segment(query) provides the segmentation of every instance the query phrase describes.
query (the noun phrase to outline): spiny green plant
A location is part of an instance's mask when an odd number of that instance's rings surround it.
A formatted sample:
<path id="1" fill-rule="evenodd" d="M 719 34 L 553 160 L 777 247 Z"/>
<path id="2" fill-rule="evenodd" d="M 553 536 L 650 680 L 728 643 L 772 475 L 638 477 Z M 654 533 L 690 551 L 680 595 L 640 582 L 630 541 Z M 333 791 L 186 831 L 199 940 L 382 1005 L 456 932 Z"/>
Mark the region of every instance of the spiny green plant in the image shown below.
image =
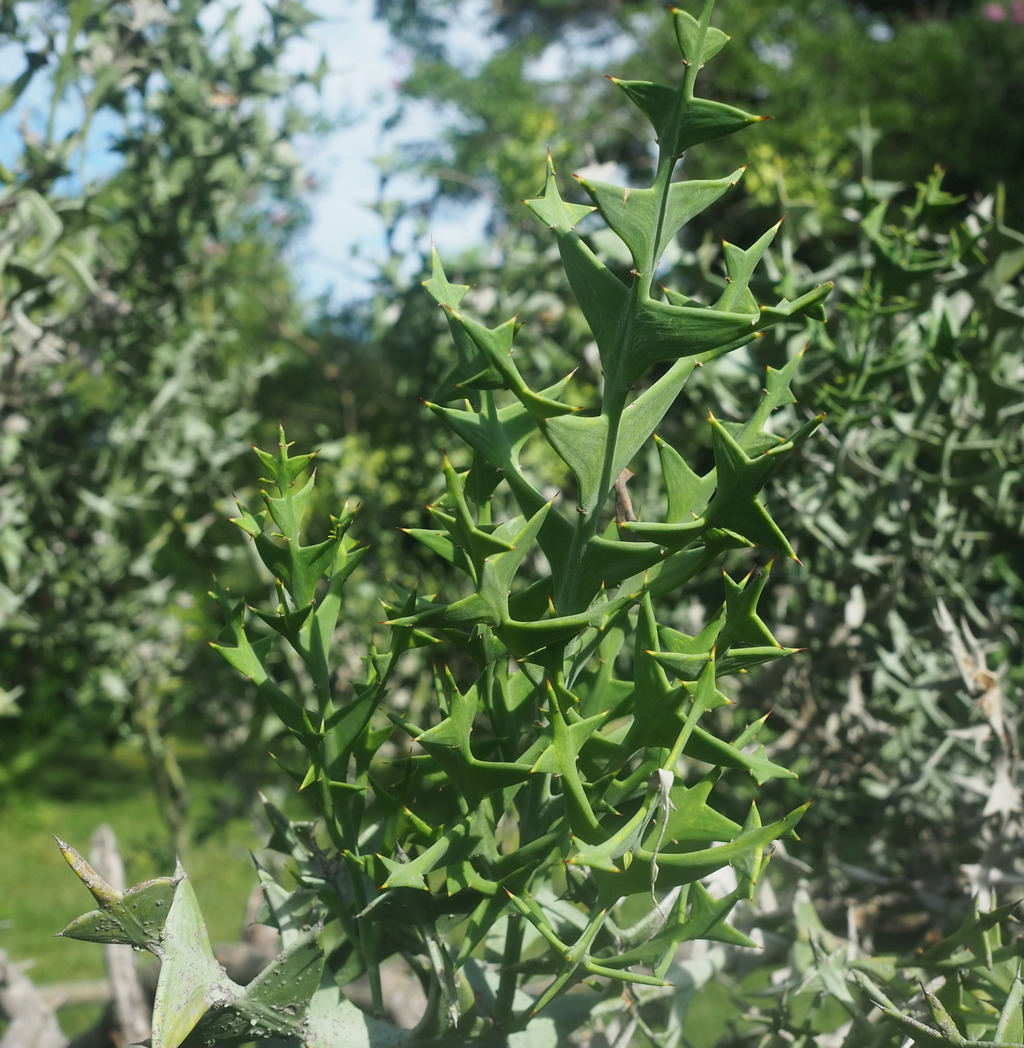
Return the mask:
<path id="1" fill-rule="evenodd" d="M 700 939 L 750 945 L 729 916 L 755 890 L 774 840 L 793 836 L 803 807 L 764 823 L 755 802 L 738 809 L 734 793 L 715 791 L 723 777 L 752 776 L 757 783 L 792 776 L 757 744 L 764 716 L 730 737 L 714 712 L 727 703 L 721 679 L 789 655 L 757 613 L 773 556 L 795 554 L 759 497 L 774 472 L 818 427 L 815 417 L 785 437 L 768 429 L 772 412 L 787 402 L 799 355 L 767 376 L 759 405 L 748 421 L 706 420 L 715 465 L 702 473 L 654 433 L 692 373 L 796 313 L 822 317 L 827 285 L 766 307 L 755 302 L 749 280 L 778 227 L 747 248 L 725 245 L 727 285 L 711 305 L 657 285 L 658 259 L 688 221 L 722 197 L 743 171 L 715 180 L 672 181 L 679 159 L 692 147 L 739 130 L 760 118 L 694 94 L 698 72 L 728 41 L 710 22 L 710 0 L 698 17 L 673 9 L 672 26 L 684 66 L 680 86 L 613 80 L 656 129 L 659 155 L 653 185 L 640 189 L 580 180 L 591 205 L 563 199 L 550 161 L 543 192 L 526 205 L 551 231 L 600 355 L 602 380 L 593 403 L 574 403 L 572 376 L 532 385 L 514 358 L 515 318 L 491 327 L 462 310 L 468 287 L 450 282 L 436 254 L 426 288 L 448 319 L 457 359 L 429 406 L 464 450 L 443 458 L 443 490 L 429 508 L 434 524 L 411 531 L 463 584 L 445 599 L 402 588 L 386 602 L 385 641 L 368 645 L 363 679 L 353 684 L 332 649 L 347 582 L 365 550 L 349 535 L 355 512 L 345 506 L 318 542 L 304 530 L 315 482 L 312 454 L 292 454 L 283 429 L 276 452 L 257 451 L 264 477 L 261 510 L 241 509 L 236 521 L 275 580 L 276 602 L 252 611 L 219 590 L 228 629 L 216 647 L 257 689 L 294 739 L 301 759 L 283 752 L 280 762 L 316 805 L 322 825 L 292 822 L 268 803 L 273 850 L 287 857 L 294 888 L 261 866 L 266 920 L 281 930 L 286 952 L 249 988 L 234 986 L 212 960 L 194 895 L 183 873 L 124 894 L 109 891 L 67 846 L 64 851 L 101 906 L 65 929 L 68 936 L 129 943 L 162 956 L 152 1044 L 158 1048 L 283 1036 L 310 1045 L 462 1043 L 561 1044 L 603 998 L 621 997 L 633 1023 L 648 1023 L 638 993 L 670 984 L 680 944 Z M 699 573 L 745 550 L 763 562 L 736 578 L 725 572 L 722 607 L 690 635 L 658 620 Z M 421 977 L 429 1003 L 414 1031 L 386 1022 L 381 962 L 398 953 Z M 628 250 L 632 266 L 622 275 L 602 263 L 575 227 L 596 212 Z M 653 440 L 663 483 L 661 504 L 633 507 L 626 482 Z M 369 979 L 373 1016 L 348 1003 L 340 989 L 365 973 Z M 402 684 L 428 665 L 430 703 L 412 703 Z M 714 889 L 705 880 L 731 870 L 731 883 Z M 598 996 L 568 992 L 582 982 L 598 988 Z"/>

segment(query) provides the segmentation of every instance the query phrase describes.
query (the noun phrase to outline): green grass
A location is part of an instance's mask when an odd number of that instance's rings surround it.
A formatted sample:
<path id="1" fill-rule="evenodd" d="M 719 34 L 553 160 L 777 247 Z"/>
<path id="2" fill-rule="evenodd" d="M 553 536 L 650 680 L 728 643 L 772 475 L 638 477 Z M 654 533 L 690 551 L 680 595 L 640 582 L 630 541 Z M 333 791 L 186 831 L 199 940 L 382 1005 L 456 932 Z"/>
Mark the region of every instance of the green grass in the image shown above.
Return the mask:
<path id="1" fill-rule="evenodd" d="M 88 856 L 92 833 L 102 822 L 113 826 L 124 859 L 129 884 L 174 872 L 170 833 L 162 822 L 143 760 L 137 751 L 122 746 L 112 751 L 66 755 L 38 772 L 33 780 L 0 798 L 0 945 L 17 961 L 32 961 L 30 976 L 37 984 L 99 978 L 104 975 L 102 949 L 94 944 L 54 937 L 70 920 L 94 907 L 92 897 L 67 866 L 53 839 L 54 833 Z M 194 884 L 213 942 L 237 940 L 242 935 L 246 901 L 256 880 L 249 852 L 263 847 L 267 834 L 249 815 L 219 815 L 239 801 L 238 779 L 244 780 L 244 769 L 219 767 L 198 749 L 182 761 L 189 785 L 195 842 L 181 859 Z M 65 1030 L 80 1023 L 69 1015 Z M 274 771 L 267 766 L 267 781 L 274 781 Z"/>

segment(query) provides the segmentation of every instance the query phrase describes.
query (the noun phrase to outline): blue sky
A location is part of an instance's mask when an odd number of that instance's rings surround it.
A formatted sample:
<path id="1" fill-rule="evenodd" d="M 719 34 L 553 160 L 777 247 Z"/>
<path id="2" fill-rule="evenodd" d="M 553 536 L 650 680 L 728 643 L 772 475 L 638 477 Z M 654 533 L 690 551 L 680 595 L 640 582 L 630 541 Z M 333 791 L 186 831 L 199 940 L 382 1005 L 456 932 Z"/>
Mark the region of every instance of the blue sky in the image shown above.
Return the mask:
<path id="1" fill-rule="evenodd" d="M 411 57 L 393 45 L 385 27 L 372 18 L 373 0 L 312 0 L 311 6 L 324 20 L 311 28 L 309 41 L 294 50 L 293 62 L 315 68 L 322 50 L 332 71 L 325 78 L 322 102 L 328 115 L 341 117 L 343 127 L 302 150 L 305 163 L 316 177 L 320 189 L 311 202 L 314 223 L 293 249 L 292 258 L 304 290 L 318 295 L 328 291 L 336 302 L 359 296 L 373 272 L 373 262 L 384 254 L 383 232 L 379 217 L 369 209 L 377 197 L 378 175 L 373 160 L 395 146 L 382 138 L 382 123 L 392 112 L 396 102 L 396 84 L 410 72 Z M 478 238 L 482 224 L 462 214 L 457 222 L 436 218 L 429 233 L 441 250 L 455 252 Z M 421 195 L 426 189 L 411 179 L 395 179 L 389 186 L 389 194 Z M 418 112 L 417 136 L 429 136 L 431 115 Z M 464 34 L 466 47 L 472 47 L 473 34 L 468 32 Z M 254 17 L 261 5 L 251 0 Z"/>
<path id="2" fill-rule="evenodd" d="M 313 225 L 293 250 L 293 263 L 305 289 L 318 295 L 328 291 L 337 302 L 360 296 L 373 272 L 373 260 L 383 255 L 383 231 L 377 215 L 368 209 L 377 196 L 377 170 L 371 158 L 388 152 L 402 136 L 402 127 L 387 140 L 382 140 L 381 124 L 395 110 L 397 85 L 411 70 L 412 57 L 393 44 L 384 26 L 372 19 L 374 0 L 307 0 L 323 20 L 312 28 L 309 41 L 296 50 L 293 61 L 314 68 L 323 50 L 331 70 L 325 82 L 322 101 L 328 113 L 346 118 L 348 124 L 310 148 L 303 157 L 322 188 L 312 201 Z M 632 50 L 633 42 L 627 33 L 594 47 L 584 31 L 578 40 L 569 36 L 553 41 L 534 65 L 532 74 L 540 78 L 563 76 L 566 68 L 578 73 L 589 64 L 599 76 Z M 483 2 L 461 6 L 458 19 L 445 29 L 445 45 L 451 60 L 470 65 L 483 57 L 495 41 L 486 33 L 493 5 Z M 480 240 L 488 211 L 485 201 L 475 210 L 462 203 L 447 219 L 442 208 L 432 215 L 429 235 L 443 257 L 450 257 Z M 421 140 L 442 129 L 441 118 L 422 105 L 414 107 L 415 137 Z M 429 194 L 429 187 L 409 177 L 389 182 L 389 197 L 415 198 Z M 243 0 L 254 17 L 262 17 L 261 0 Z M 425 254 L 427 244 L 416 244 L 418 257 Z M 610 177 L 609 171 L 591 172 L 592 177 Z M 542 174 L 544 157 L 538 157 L 538 179 Z"/>
<path id="3" fill-rule="evenodd" d="M 353 296 L 344 292 L 353 286 L 365 288 L 371 261 L 383 252 L 382 228 L 377 215 L 369 209 L 377 194 L 377 171 L 371 159 L 382 150 L 381 123 L 395 103 L 394 82 L 402 76 L 401 58 L 394 53 L 385 27 L 372 19 L 373 0 L 318 0 L 312 5 L 324 19 L 311 28 L 309 41 L 296 47 L 292 57 L 295 64 L 315 67 L 323 50 L 331 70 L 324 82 L 322 102 L 329 116 L 339 118 L 342 125 L 325 139 L 307 143 L 302 151 L 305 164 L 315 176 L 320 189 L 311 201 L 314 223 L 293 250 L 294 265 L 305 289 L 317 295 L 328 291 L 339 301 Z"/>

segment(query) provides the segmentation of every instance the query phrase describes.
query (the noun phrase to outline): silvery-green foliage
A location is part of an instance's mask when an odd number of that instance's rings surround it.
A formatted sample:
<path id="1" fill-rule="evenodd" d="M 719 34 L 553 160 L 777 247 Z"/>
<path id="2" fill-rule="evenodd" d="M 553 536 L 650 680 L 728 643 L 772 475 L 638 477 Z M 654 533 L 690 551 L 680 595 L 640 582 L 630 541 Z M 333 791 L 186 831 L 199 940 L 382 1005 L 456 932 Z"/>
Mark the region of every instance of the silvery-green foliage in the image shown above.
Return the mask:
<path id="1" fill-rule="evenodd" d="M 1024 1042 L 1024 984 L 1020 978 L 1024 944 L 1021 939 L 1017 902 L 983 910 L 973 902 L 958 925 L 917 950 L 885 953 L 862 950 L 859 944 L 827 930 L 805 885 L 800 885 L 792 900 L 793 937 L 784 960 L 774 968 L 770 993 L 757 989 L 743 993 L 743 1034 L 736 1043 L 768 1048 L 785 1043 L 808 1048 L 825 1042 L 840 1048 L 879 1048 L 897 1043 L 932 1048 L 976 1046 L 980 1048 L 1014 1048 Z"/>
<path id="2" fill-rule="evenodd" d="M 788 759 L 799 758 L 807 785 L 819 795 L 823 834 L 816 839 L 835 856 L 844 856 L 843 834 L 870 829 L 868 856 L 876 873 L 950 893 L 960 864 L 995 862 L 1008 877 L 1019 873 L 1022 841 L 1015 820 L 1022 788 L 1016 741 L 1021 686 L 1024 486 L 1024 428 L 1019 424 L 1024 382 L 1018 349 L 1024 328 L 1024 237 L 1005 225 L 1000 197 L 970 206 L 944 192 L 938 171 L 914 190 L 869 182 L 849 189 L 862 236 L 857 250 L 839 255 L 830 271 L 840 285 L 838 306 L 804 369 L 803 397 L 817 396 L 827 411 L 826 436 L 783 478 L 779 491 L 792 507 L 786 521 L 798 538 L 804 570 L 789 573 L 779 596 L 801 612 L 813 659 L 767 672 L 778 694 Z"/>

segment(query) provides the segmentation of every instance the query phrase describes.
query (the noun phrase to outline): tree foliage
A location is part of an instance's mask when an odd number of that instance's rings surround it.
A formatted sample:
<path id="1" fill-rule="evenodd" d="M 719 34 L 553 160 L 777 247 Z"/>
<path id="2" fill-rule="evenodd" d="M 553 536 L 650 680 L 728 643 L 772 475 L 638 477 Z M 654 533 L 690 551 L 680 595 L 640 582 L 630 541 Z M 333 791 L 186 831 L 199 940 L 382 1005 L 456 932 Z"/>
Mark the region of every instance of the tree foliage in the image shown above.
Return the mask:
<path id="1" fill-rule="evenodd" d="M 161 742 L 169 717 L 191 709 L 216 727 L 222 677 L 197 642 L 210 631 L 204 597 L 211 573 L 224 567 L 217 509 L 224 479 L 259 426 L 261 388 L 295 351 L 294 334 L 302 320 L 280 247 L 302 218 L 302 177 L 291 140 L 308 123 L 290 98 L 309 78 L 282 74 L 281 56 L 310 15 L 292 0 L 274 6 L 253 40 L 211 6 L 190 0 L 179 5 L 78 3 L 46 12 L 5 5 L 8 58 L 21 49 L 26 70 L 4 95 L 5 137 L 19 148 L 0 172 L 2 217 L 3 548 L 0 672 L 6 715 L 4 778 L 16 776 L 78 739 L 117 738 L 125 731 L 147 740 L 167 801 L 181 807 L 181 784 Z"/>
<path id="2" fill-rule="evenodd" d="M 824 352 L 812 358 L 803 391 L 823 398 L 830 414 L 828 462 L 819 448 L 786 487 L 794 520 L 799 519 L 806 570 L 794 579 L 793 600 L 812 627 L 814 664 L 826 671 L 799 672 L 781 682 L 785 717 L 794 730 L 788 745 L 804 752 L 811 778 L 824 785 L 836 856 L 848 853 L 851 830 L 871 827 L 869 852 L 876 870 L 912 881 L 983 860 L 989 871 L 970 882 L 977 892 L 995 876 L 1011 877 L 1023 847 L 1012 816 L 1022 801 L 1016 734 L 1020 712 L 1022 645 L 1024 430 L 1016 420 L 1024 392 L 1024 377 L 1016 350 L 1024 327 L 1024 235 L 1006 225 L 1001 193 L 964 212 L 961 201 L 945 192 L 939 171 L 909 192 L 865 181 L 858 203 L 860 244 L 839 262 L 846 299 L 834 316 Z"/>
<path id="3" fill-rule="evenodd" d="M 736 0 L 725 4 L 735 45 L 730 61 L 710 71 L 707 90 L 730 103 L 774 118 L 757 129 L 751 151 L 752 175 L 744 189 L 754 215 L 737 208 L 729 222 L 748 234 L 762 226 L 778 192 L 774 168 L 781 167 L 791 191 L 801 199 L 816 191 L 821 214 L 836 203 L 821 193 L 822 164 L 849 175 L 848 138 L 866 121 L 882 135 L 872 174 L 881 179 L 912 182 L 941 162 L 952 193 L 992 193 L 1000 182 L 1008 187 L 1009 217 L 1020 224 L 1021 178 L 1017 161 L 1024 139 L 1021 98 L 1024 27 L 988 19 L 980 3 L 854 4 L 818 0 L 797 4 Z M 577 170 L 594 163 L 620 165 L 632 179 L 648 175 L 651 153 L 635 150 L 636 132 L 619 118 L 596 121 L 592 80 L 583 71 L 606 73 L 610 49 L 623 76 L 654 67 L 665 75 L 677 59 L 657 35 L 660 5 L 642 2 L 587 5 L 585 18 L 574 5 L 500 5 L 490 17 L 465 0 L 436 0 L 417 4 L 378 4 L 396 34 L 413 48 L 414 68 L 402 87 L 406 100 L 429 101 L 451 115 L 441 135 L 424 139 L 410 127 L 403 146 L 409 168 L 436 179 L 438 199 L 465 195 L 466 185 L 488 187 L 497 206 L 496 223 L 508 221 L 521 175 L 516 146 L 548 145 L 551 125 L 574 128 L 575 153 L 563 160 Z M 693 155 L 694 173 L 705 176 L 739 157 L 731 143 Z M 464 19 L 481 30 L 471 51 L 449 29 Z M 420 49 L 413 41 L 426 36 L 434 46 Z"/>

